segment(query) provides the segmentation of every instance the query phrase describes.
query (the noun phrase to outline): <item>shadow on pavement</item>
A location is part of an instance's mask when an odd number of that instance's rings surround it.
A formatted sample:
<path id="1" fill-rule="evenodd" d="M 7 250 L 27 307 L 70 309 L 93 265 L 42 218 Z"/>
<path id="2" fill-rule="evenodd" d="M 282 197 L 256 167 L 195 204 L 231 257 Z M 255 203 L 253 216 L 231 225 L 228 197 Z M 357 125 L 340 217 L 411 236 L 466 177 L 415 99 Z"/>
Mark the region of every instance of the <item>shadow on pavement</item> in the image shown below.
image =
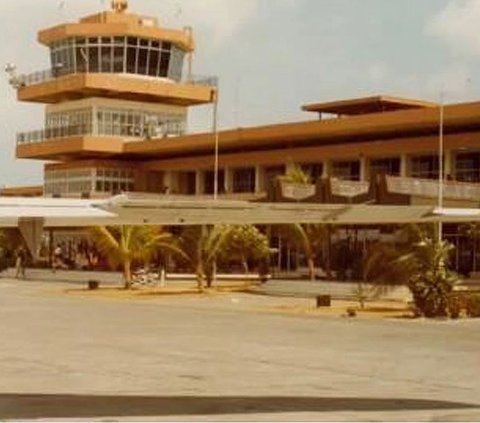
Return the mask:
<path id="1" fill-rule="evenodd" d="M 300 412 L 385 411 L 440 410 L 480 408 L 480 404 L 476 405 L 472 404 L 432 400 L 409 399 L 337 398 L 318 397 L 236 396 L 160 396 L 156 397 L 144 396 L 113 396 L 67 395 L 19 394 L 0 394 L 0 419 L 72 418 L 174 416 L 237 414 L 279 413 Z"/>

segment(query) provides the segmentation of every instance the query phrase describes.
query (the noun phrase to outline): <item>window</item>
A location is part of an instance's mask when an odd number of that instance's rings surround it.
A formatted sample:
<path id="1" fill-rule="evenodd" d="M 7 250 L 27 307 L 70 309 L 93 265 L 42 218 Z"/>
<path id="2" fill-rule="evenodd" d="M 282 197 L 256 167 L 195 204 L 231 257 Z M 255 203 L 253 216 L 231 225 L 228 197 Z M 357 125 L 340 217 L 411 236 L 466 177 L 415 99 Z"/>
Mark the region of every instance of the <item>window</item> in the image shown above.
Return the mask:
<path id="1" fill-rule="evenodd" d="M 215 188 L 215 171 L 206 171 L 204 174 L 204 194 L 214 194 Z M 218 175 L 218 193 L 221 194 L 225 193 L 225 174 L 224 170 L 219 170 Z"/>
<path id="2" fill-rule="evenodd" d="M 360 161 L 338 161 L 336 162 L 332 162 L 332 176 L 342 180 L 359 181 L 360 179 Z"/>
<path id="3" fill-rule="evenodd" d="M 323 173 L 323 163 L 303 163 L 302 165 L 301 163 L 301 168 L 305 174 L 306 174 L 310 177 L 311 183 L 316 183 L 316 181 L 322 177 Z"/>
<path id="4" fill-rule="evenodd" d="M 110 73 L 128 73 L 158 77 L 167 77 L 177 81 L 181 80 L 185 54 L 183 50 L 167 42 L 134 37 L 124 37 L 73 37 L 50 45 L 50 57 L 52 70 L 56 76 L 60 76 L 73 73 L 95 72 Z"/>
<path id="5" fill-rule="evenodd" d="M 438 179 L 439 175 L 439 161 L 438 156 L 417 156 L 411 158 L 411 167 L 410 176 L 415 178 L 428 179 Z"/>
<path id="6" fill-rule="evenodd" d="M 190 172 L 180 172 L 179 177 L 179 193 L 185 195 L 195 195 L 196 193 L 196 172 L 192 171 Z"/>
<path id="7" fill-rule="evenodd" d="M 471 153 L 460 153 L 456 155 L 456 160 L 455 164 L 456 172 L 456 178 L 458 181 L 471 182 L 480 182 L 480 152 L 473 152 Z"/>
<path id="8" fill-rule="evenodd" d="M 400 176 L 400 162 L 401 162 L 400 158 L 386 158 L 384 159 L 374 159 L 370 160 L 370 175 L 377 175 L 381 174 L 391 176 Z"/>
<path id="9" fill-rule="evenodd" d="M 254 167 L 235 169 L 233 172 L 233 193 L 255 193 L 255 180 L 256 172 Z"/>

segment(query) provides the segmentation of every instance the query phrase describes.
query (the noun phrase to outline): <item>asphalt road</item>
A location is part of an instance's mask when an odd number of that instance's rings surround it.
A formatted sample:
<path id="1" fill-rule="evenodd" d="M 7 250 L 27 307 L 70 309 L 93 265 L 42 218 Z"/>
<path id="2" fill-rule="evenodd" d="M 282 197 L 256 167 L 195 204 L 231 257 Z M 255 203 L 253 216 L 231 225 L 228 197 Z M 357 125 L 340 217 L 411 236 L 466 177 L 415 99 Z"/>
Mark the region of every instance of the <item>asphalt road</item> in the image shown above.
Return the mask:
<path id="1" fill-rule="evenodd" d="M 471 421 L 480 419 L 480 321 L 452 321 L 357 320 L 284 316 L 258 312 L 263 307 L 294 300 L 235 294 L 210 297 L 152 298 L 129 300 L 90 298 L 64 293 L 71 285 L 14 281 L 2 279 L 0 285 L 0 419 L 170 420 L 408 420 L 433 421 L 452 420 Z"/>

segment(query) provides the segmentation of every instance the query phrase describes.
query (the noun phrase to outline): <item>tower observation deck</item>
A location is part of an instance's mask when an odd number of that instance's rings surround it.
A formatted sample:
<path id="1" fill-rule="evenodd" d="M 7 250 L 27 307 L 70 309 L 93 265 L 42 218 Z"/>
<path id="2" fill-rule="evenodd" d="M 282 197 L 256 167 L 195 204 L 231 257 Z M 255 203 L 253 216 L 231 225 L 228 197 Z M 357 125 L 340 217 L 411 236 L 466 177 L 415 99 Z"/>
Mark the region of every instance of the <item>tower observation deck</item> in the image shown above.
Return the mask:
<path id="1" fill-rule="evenodd" d="M 195 46 L 191 27 L 179 30 L 160 27 L 158 19 L 129 13 L 127 0 L 112 0 L 110 10 L 85 17 L 74 23 L 66 23 L 40 31 L 37 40 L 50 50 L 50 68 L 44 71 L 21 75 L 14 75 L 12 81 L 20 101 L 43 103 L 47 105 L 44 128 L 35 131 L 17 134 L 17 156 L 21 158 L 32 158 L 56 160 L 73 160 L 117 153 L 124 142 L 140 139 L 170 137 L 186 133 L 187 107 L 213 103 L 217 95 L 217 82 L 215 77 L 196 77 L 191 74 L 191 61 Z"/>

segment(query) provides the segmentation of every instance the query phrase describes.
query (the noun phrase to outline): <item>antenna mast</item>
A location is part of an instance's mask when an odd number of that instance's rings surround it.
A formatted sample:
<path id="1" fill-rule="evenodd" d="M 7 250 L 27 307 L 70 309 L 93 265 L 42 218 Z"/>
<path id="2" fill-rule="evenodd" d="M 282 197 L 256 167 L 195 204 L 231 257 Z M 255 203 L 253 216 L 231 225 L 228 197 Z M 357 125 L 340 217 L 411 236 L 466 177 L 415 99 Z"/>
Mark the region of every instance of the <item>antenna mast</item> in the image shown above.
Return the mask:
<path id="1" fill-rule="evenodd" d="M 111 6 L 112 10 L 118 13 L 124 13 L 128 8 L 128 0 L 112 0 L 111 2 Z"/>

